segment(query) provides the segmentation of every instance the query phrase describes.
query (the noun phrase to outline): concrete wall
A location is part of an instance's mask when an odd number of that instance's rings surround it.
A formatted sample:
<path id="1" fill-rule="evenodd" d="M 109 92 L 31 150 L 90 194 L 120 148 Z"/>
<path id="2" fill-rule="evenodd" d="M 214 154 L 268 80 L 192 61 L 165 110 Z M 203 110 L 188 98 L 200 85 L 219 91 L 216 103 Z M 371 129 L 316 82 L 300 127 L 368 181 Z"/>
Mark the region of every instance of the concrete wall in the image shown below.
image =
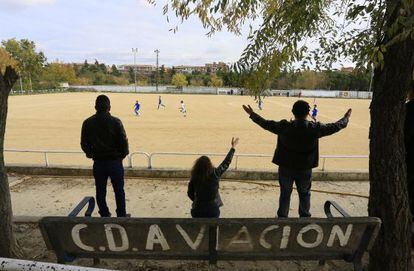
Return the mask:
<path id="1" fill-rule="evenodd" d="M 7 169 L 8 173 L 12 173 L 26 175 L 38 175 L 61 176 L 92 176 L 92 169 L 89 167 L 48 167 L 28 165 L 7 165 Z M 183 169 L 172 169 L 164 168 L 158 169 L 136 168 L 125 168 L 125 177 L 148 178 L 165 178 L 167 182 L 170 179 L 188 179 L 191 171 Z M 367 171 L 314 171 L 313 176 L 313 181 L 369 181 L 369 175 Z M 235 170 L 229 170 L 223 175 L 223 179 L 254 180 L 275 181 L 278 177 L 276 171 Z"/>

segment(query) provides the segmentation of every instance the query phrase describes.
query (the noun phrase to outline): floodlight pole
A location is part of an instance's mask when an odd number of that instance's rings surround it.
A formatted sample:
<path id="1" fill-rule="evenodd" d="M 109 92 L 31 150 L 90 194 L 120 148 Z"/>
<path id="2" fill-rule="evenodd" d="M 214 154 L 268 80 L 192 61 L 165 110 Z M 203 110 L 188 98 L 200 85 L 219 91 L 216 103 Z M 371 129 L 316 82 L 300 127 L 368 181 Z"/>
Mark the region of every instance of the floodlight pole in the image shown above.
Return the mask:
<path id="1" fill-rule="evenodd" d="M 160 53 L 159 49 L 157 49 L 154 51 L 156 54 L 156 90 L 158 93 L 158 80 L 159 74 L 158 70 L 159 62 L 159 53 Z"/>
<path id="2" fill-rule="evenodd" d="M 137 92 L 137 86 L 136 73 L 137 75 L 136 68 L 136 55 L 138 51 L 138 48 L 132 48 L 132 51 L 134 55 L 134 91 Z"/>

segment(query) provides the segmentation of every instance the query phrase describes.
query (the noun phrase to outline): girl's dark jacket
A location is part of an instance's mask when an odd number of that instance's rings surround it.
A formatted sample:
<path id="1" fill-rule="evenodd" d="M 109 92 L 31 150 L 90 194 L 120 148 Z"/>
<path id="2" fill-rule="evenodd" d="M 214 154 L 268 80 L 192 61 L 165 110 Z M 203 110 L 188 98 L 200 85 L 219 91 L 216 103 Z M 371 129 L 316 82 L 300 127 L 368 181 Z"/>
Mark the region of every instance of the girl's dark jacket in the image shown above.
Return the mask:
<path id="1" fill-rule="evenodd" d="M 197 182 L 196 180 L 190 179 L 188 186 L 187 196 L 193 201 L 192 208 L 194 209 L 198 209 L 217 208 L 223 205 L 221 198 L 219 194 L 219 183 L 221 175 L 227 170 L 232 160 L 235 150 L 234 148 L 231 148 L 224 160 L 217 168 L 215 168 L 208 178 L 208 179 L 203 181 Z"/>

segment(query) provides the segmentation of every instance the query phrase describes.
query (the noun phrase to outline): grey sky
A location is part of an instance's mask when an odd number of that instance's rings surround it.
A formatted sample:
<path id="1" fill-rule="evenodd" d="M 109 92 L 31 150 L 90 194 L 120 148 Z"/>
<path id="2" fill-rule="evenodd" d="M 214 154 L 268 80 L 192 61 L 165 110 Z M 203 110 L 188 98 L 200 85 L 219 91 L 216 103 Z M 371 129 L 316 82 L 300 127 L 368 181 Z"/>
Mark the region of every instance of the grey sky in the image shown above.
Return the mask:
<path id="1" fill-rule="evenodd" d="M 196 65 L 216 61 L 233 62 L 237 60 L 247 43 L 246 36 L 238 37 L 233 34 L 224 32 L 218 33 L 210 38 L 206 37 L 206 31 L 197 19 L 192 19 L 179 26 L 179 31 L 175 34 L 169 31 L 174 25 L 168 23 L 163 15 L 161 6 L 153 7 L 144 0 L 73 0 L 69 1 L 59 0 L 0 0 L 0 16 L 3 22 L 7 22 L 7 26 L 2 28 L 0 39 L 25 38 L 35 41 L 38 46 L 46 55 L 49 61 L 58 59 L 65 62 L 81 62 L 85 59 L 91 61 L 97 59 L 108 64 L 124 64 L 133 62 L 132 47 L 137 47 L 139 51 L 137 58 L 139 63 L 148 64 L 156 63 L 154 49 L 160 49 L 160 63 L 165 65 L 190 64 Z"/>

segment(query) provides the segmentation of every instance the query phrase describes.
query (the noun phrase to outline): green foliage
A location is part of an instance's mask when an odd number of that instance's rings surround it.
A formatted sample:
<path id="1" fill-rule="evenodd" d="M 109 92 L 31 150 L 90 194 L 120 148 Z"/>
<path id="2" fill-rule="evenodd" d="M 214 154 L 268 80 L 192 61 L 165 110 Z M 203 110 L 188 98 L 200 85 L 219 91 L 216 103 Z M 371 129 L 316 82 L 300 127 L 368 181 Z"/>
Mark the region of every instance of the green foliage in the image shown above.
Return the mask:
<path id="1" fill-rule="evenodd" d="M 337 71 L 327 71 L 321 72 L 305 70 L 301 72 L 292 72 L 285 69 L 281 72 L 271 64 L 275 62 L 272 58 L 276 58 L 276 55 L 271 55 L 267 58 L 267 62 L 263 61 L 251 66 L 249 71 L 245 71 L 241 73 L 233 70 L 219 70 L 216 74 L 208 73 L 194 72 L 191 74 L 182 75 L 191 86 L 234 87 L 245 88 L 250 89 L 253 94 L 259 93 L 269 88 L 278 89 L 285 89 L 300 88 L 305 89 L 324 88 L 333 89 L 368 90 L 369 76 L 358 76 L 362 73 L 349 73 Z M 114 64 L 110 68 L 96 59 L 92 65 L 86 59 L 82 65 L 76 64 L 67 64 L 56 62 L 49 63 L 43 62 L 37 75 L 33 76 L 34 89 L 51 88 L 59 87 L 61 83 L 65 83 L 83 85 L 108 85 L 125 85 L 134 83 L 134 72 L 132 68 L 129 69 L 128 73 L 122 74 Z M 20 46 L 20 41 L 12 40 L 2 42 L 18 57 L 36 54 L 34 42 L 28 41 L 24 41 L 32 46 Z M 176 73 L 175 69 L 166 69 L 163 64 L 159 69 L 158 79 L 159 84 L 164 85 L 172 84 L 172 78 Z M 156 73 L 148 75 L 137 74 L 137 86 L 154 85 L 156 81 Z M 20 63 L 12 58 L 4 48 L 0 47 L 0 63 L 14 63 L 18 67 Z M 26 89 L 30 87 L 28 84 L 28 77 L 23 72 L 23 87 Z M 30 48 L 31 53 L 24 52 L 25 48 Z"/>
<path id="2" fill-rule="evenodd" d="M 318 73 L 314 71 L 306 70 L 301 72 L 300 72 L 295 83 L 295 88 L 302 89 L 327 89 L 328 87 L 328 81 L 326 76 L 325 73 Z"/>
<path id="3" fill-rule="evenodd" d="M 185 75 L 185 76 L 187 80 L 190 84 L 192 86 L 205 86 L 209 85 L 210 80 L 211 76 L 209 74 L 205 74 L 200 72 L 192 72 L 194 73 L 190 74 Z"/>
<path id="4" fill-rule="evenodd" d="M 362 2 L 358 0 L 308 0 L 304 1 L 288 0 L 236 0 L 232 1 L 224 0 L 211 1 L 199 0 L 169 0 L 164 7 L 164 12 L 169 20 L 171 13 L 183 22 L 193 15 L 198 17 L 210 35 L 225 29 L 236 34 L 241 34 L 241 30 L 244 25 L 249 24 L 251 30 L 248 36 L 248 44 L 235 66 L 236 72 L 248 74 L 244 76 L 244 86 L 251 88 L 252 93 L 258 95 L 269 85 L 255 82 L 246 83 L 249 77 L 253 80 L 257 76 L 266 81 L 276 75 L 277 71 L 293 63 L 302 64 L 302 70 L 307 67 L 330 69 L 332 64 L 343 60 L 355 62 L 358 69 L 368 69 L 372 64 L 376 67 L 383 68 L 384 54 L 391 45 L 409 38 L 414 38 L 414 16 L 412 0 L 393 1 L 385 1 L 375 0 Z M 397 20 L 387 30 L 384 26 L 387 18 L 394 13 L 398 15 Z M 391 14 L 385 15 L 386 4 L 391 5 Z M 259 22 L 259 27 L 253 28 L 254 22 Z M 155 4 L 155 0 L 149 1 Z"/>
<path id="5" fill-rule="evenodd" d="M 223 80 L 219 77 L 216 75 L 212 75 L 210 79 L 209 86 L 216 87 L 222 87 L 223 85 Z"/>
<path id="6" fill-rule="evenodd" d="M 18 64 L 16 60 L 11 57 L 4 49 L 0 47 L 0 72 L 5 70 L 7 66 L 11 66 L 16 69 L 18 68 Z"/>
<path id="7" fill-rule="evenodd" d="M 119 70 L 117 69 L 116 65 L 113 64 L 111 67 L 111 71 L 110 74 L 114 76 L 121 76 L 121 74 Z"/>
<path id="8" fill-rule="evenodd" d="M 188 84 L 187 80 L 185 75 L 180 73 L 176 73 L 172 78 L 172 82 L 171 83 L 175 86 L 180 88 L 181 87 L 187 86 Z"/>
<path id="9" fill-rule="evenodd" d="M 73 84 L 76 82 L 76 75 L 72 65 L 68 65 L 56 62 L 54 63 L 50 63 L 46 65 L 42 72 L 40 84 L 42 88 L 48 88 L 46 89 L 54 88 L 58 88 L 62 83 L 66 83 Z"/>
<path id="10" fill-rule="evenodd" d="M 110 71 L 104 63 L 99 63 L 99 61 L 95 60 L 94 64 L 89 64 L 86 59 L 83 64 L 80 68 L 78 67 L 73 67 L 76 71 L 76 76 L 78 77 L 76 81 L 77 84 L 86 85 L 84 84 L 103 85 L 112 84 L 121 85 L 125 85 L 129 83 L 129 79 L 119 71 L 115 65 L 111 66 Z"/>
<path id="11" fill-rule="evenodd" d="M 35 43 L 26 39 L 17 40 L 15 39 L 11 39 L 2 41 L 2 46 L 11 57 L 17 61 L 20 70 L 25 73 L 29 73 L 33 76 L 41 73 L 41 70 L 44 65 L 46 61 L 46 57 L 44 56 L 43 52 L 37 52 Z"/>
<path id="12" fill-rule="evenodd" d="M 7 40 L 3 40 L 2 45 L 3 49 L 15 60 L 17 61 L 18 70 L 20 71 L 20 75 L 25 83 L 29 85 L 28 88 L 32 89 L 34 83 L 35 85 L 39 81 L 39 77 L 42 73 L 42 70 L 46 62 L 46 58 L 43 53 L 36 50 L 36 46 L 34 42 L 27 39 L 15 40 L 17 39 L 11 39 Z"/>

